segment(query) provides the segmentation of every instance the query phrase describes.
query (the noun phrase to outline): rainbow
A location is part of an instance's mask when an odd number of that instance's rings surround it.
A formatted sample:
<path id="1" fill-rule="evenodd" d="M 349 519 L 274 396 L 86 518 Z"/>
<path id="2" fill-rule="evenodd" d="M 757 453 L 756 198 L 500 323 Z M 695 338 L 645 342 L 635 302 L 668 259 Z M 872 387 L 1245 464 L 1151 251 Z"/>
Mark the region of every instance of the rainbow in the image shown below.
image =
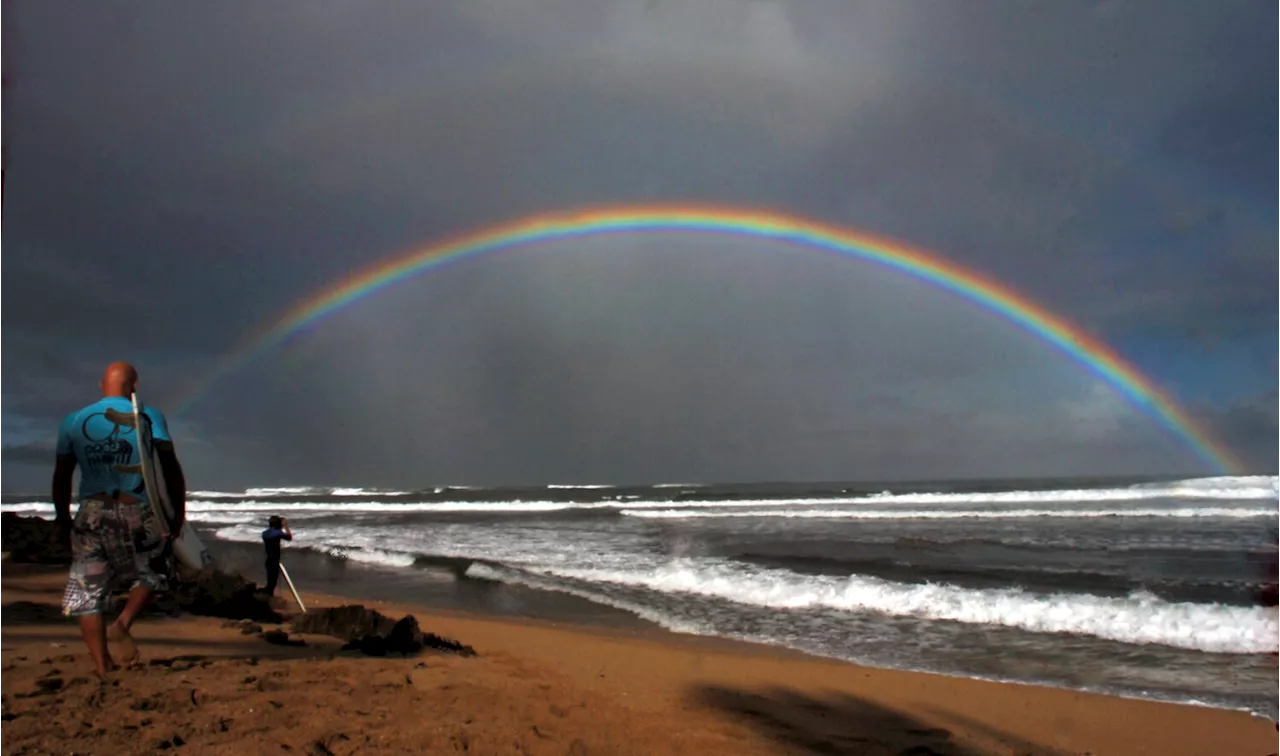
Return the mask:
<path id="1" fill-rule="evenodd" d="M 214 382 L 286 342 L 294 334 L 360 299 L 396 283 L 456 261 L 555 241 L 620 233 L 654 232 L 732 235 L 776 241 L 873 262 L 940 287 L 997 314 L 1053 346 L 1107 382 L 1138 408 L 1185 442 L 1194 453 L 1221 474 L 1241 469 L 1233 455 L 1209 436 L 1168 395 L 1105 344 L 1000 283 L 960 267 L 939 256 L 882 236 L 770 211 L 725 207 L 685 205 L 620 205 L 534 215 L 447 239 L 374 264 L 306 298 L 222 357 L 174 406 L 174 415 L 186 412 Z"/>

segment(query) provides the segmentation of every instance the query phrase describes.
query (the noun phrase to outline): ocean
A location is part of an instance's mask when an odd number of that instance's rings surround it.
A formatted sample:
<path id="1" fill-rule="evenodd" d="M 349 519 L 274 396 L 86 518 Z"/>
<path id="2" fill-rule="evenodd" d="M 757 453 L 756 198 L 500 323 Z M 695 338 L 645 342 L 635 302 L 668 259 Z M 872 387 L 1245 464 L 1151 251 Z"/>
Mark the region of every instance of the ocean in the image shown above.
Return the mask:
<path id="1" fill-rule="evenodd" d="M 376 585 L 405 602 L 483 595 L 490 605 L 574 607 L 574 620 L 626 616 L 678 632 L 761 642 L 868 665 L 1054 686 L 1247 710 L 1277 719 L 1278 609 L 1259 605 L 1259 595 L 1275 577 L 1280 508 L 1275 475 L 1167 480 L 978 481 L 925 483 L 596 486 L 501 488 L 439 487 L 418 491 L 307 487 L 191 492 L 188 515 L 214 550 L 258 580 L 259 536 L 270 513 L 288 517 L 296 538 L 285 558 L 306 588 L 341 593 L 341 584 Z M 49 516 L 53 507 L 38 497 L 6 496 L 0 510 Z M 318 560 L 330 565 L 325 585 L 314 585 Z"/>

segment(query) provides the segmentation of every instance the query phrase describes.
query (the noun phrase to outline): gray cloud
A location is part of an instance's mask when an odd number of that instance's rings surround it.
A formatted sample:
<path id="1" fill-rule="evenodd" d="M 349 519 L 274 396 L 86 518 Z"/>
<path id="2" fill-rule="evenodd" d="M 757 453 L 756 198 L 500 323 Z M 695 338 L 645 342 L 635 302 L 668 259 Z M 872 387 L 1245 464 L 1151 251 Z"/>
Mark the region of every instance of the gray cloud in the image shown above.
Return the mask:
<path id="1" fill-rule="evenodd" d="M 27 443 L 29 444 L 7 445 L 0 447 L 0 453 L 5 463 L 11 463 L 19 465 L 47 467 L 51 472 L 55 453 L 54 447 L 50 444 Z"/>
<path id="2" fill-rule="evenodd" d="M 589 203 L 686 200 L 768 207 L 898 236 L 1007 283 L 1142 359 L 1139 367 L 1204 408 L 1232 446 L 1267 470 L 1276 444 L 1238 403 L 1275 385 L 1276 252 L 1274 163 L 1275 9 L 1252 4 L 1128 3 L 1069 5 L 804 2 L 596 3 L 556 0 L 513 10 L 510 4 L 293 3 L 252 8 L 162 3 L 142 14 L 108 5 L 61 13 L 55 3 L 14 7 L 5 26 L 7 126 L 4 424 L 6 445 L 25 443 L 91 396 L 101 364 L 124 356 L 143 366 L 146 396 L 166 401 L 261 323 L 349 272 L 441 236 L 528 213 Z M 331 476 L 348 483 L 599 479 L 920 476 L 1202 469 L 1183 449 L 1122 404 L 1108 415 L 1091 376 L 999 319 L 884 271 L 778 245 L 654 237 L 565 244 L 466 264 L 378 294 L 216 386 L 186 420 L 188 465 L 212 486 Z M 1181 369 L 1193 357 L 1245 378 L 1217 387 Z M 20 459 L 5 456 L 6 488 Z"/>
<path id="3" fill-rule="evenodd" d="M 1216 436 L 1229 447 L 1239 451 L 1243 463 L 1256 470 L 1276 475 L 1280 462 L 1280 424 L 1276 421 L 1280 415 L 1276 389 L 1255 396 L 1246 398 L 1224 409 L 1200 411 L 1199 415 L 1203 423 L 1215 432 Z"/>
<path id="4" fill-rule="evenodd" d="M 531 255 L 496 261 L 504 277 L 477 263 L 405 285 L 295 341 L 261 365 L 256 382 L 269 409 L 242 410 L 231 382 L 207 396 L 213 435 L 289 438 L 266 453 L 294 481 L 319 468 L 337 480 L 356 478 L 366 455 L 376 457 L 389 485 L 409 485 L 424 478 L 464 483 L 490 479 L 494 470 L 510 471 L 505 481 L 640 480 L 696 476 L 784 478 L 798 470 L 806 477 L 840 478 L 853 468 L 881 477 L 910 476 L 923 459 L 936 474 L 1133 471 L 1195 465 L 1194 460 L 1110 392 L 1035 340 L 991 323 L 991 316 L 885 272 L 830 259 L 815 280 L 809 262 L 778 254 L 770 245 L 704 241 L 695 249 L 661 243 L 599 240 L 546 257 Z M 629 254 L 601 254 L 615 243 L 632 247 Z"/>

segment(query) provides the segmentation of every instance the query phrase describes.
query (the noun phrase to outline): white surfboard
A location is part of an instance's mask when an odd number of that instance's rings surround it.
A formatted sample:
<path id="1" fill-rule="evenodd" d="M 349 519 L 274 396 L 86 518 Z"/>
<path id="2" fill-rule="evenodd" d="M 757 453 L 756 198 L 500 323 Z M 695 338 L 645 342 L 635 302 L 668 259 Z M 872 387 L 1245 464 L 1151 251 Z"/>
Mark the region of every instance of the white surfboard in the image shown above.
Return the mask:
<path id="1" fill-rule="evenodd" d="M 132 394 L 131 398 L 141 471 L 154 525 L 158 531 L 157 535 L 162 539 L 180 524 L 168 492 L 158 454 L 151 433 L 151 421 L 144 413 L 136 394 Z M 182 527 L 180 536 L 173 543 L 173 555 L 186 566 L 197 569 L 213 564 L 213 558 L 195 532 L 193 528 L 188 525 Z"/>

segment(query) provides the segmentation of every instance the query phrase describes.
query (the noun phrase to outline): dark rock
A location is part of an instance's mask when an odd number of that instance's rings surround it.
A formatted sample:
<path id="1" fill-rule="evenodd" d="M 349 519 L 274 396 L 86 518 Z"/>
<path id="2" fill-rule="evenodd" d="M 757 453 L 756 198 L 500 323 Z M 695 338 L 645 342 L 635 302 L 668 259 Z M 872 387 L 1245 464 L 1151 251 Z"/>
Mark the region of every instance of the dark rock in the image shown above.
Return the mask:
<path id="1" fill-rule="evenodd" d="M 0 517 L 0 539 L 2 550 L 9 553 L 9 561 L 17 563 L 62 564 L 71 564 L 70 541 L 55 541 L 56 526 L 53 521 L 37 517 L 22 517 L 14 513 L 3 513 Z"/>
<path id="2" fill-rule="evenodd" d="M 263 627 L 256 623 L 247 623 L 240 625 L 242 635 L 248 635 L 263 632 Z"/>
<path id="3" fill-rule="evenodd" d="M 350 641 L 343 646 L 341 650 L 352 650 L 359 651 L 369 656 L 382 657 L 386 655 L 387 651 L 386 639 L 381 636 L 371 635 Z"/>
<path id="4" fill-rule="evenodd" d="M 306 613 L 292 619 L 293 632 L 328 635 L 349 641 L 361 637 L 375 635 L 387 635 L 395 625 L 395 620 L 360 605 L 345 605 Z"/>
<path id="5" fill-rule="evenodd" d="M 416 619 L 411 615 L 407 615 L 395 623 L 387 637 L 387 645 L 390 650 L 398 651 L 405 654 L 415 653 L 421 649 L 421 639 L 422 633 Z"/>
<path id="6" fill-rule="evenodd" d="M 384 656 L 390 652 L 405 655 L 415 654 L 425 648 L 458 653 L 466 657 L 476 654 L 471 647 L 430 633 L 423 633 L 412 614 L 396 620 L 361 605 L 346 605 L 308 613 L 292 619 L 293 632 L 328 635 L 348 641 L 343 650 L 357 650 L 372 656 Z"/>
<path id="7" fill-rule="evenodd" d="M 58 605 L 19 600 L 0 607 L 0 623 L 6 626 L 30 624 L 58 624 L 67 621 Z M 64 658 L 59 656 L 60 662 Z"/>
<path id="8" fill-rule="evenodd" d="M 437 635 L 433 633 L 424 633 L 419 639 L 423 647 L 439 651 L 453 652 L 463 656 L 472 656 L 477 654 L 471 646 L 462 644 L 460 642 Z"/>
<path id="9" fill-rule="evenodd" d="M 285 632 L 281 630 L 271 630 L 263 633 L 262 638 L 267 642 L 274 645 L 301 646 L 306 646 L 305 641 L 301 639 L 293 639 Z"/>
<path id="10" fill-rule="evenodd" d="M 161 609 L 168 608 L 171 613 L 186 612 L 197 615 L 220 617 L 233 620 L 248 620 L 278 624 L 284 617 L 274 610 L 265 599 L 256 593 L 256 584 L 240 577 L 219 571 L 210 566 L 197 571 L 178 564 L 175 570 L 175 578 L 168 592 L 157 597 L 154 603 Z"/>

